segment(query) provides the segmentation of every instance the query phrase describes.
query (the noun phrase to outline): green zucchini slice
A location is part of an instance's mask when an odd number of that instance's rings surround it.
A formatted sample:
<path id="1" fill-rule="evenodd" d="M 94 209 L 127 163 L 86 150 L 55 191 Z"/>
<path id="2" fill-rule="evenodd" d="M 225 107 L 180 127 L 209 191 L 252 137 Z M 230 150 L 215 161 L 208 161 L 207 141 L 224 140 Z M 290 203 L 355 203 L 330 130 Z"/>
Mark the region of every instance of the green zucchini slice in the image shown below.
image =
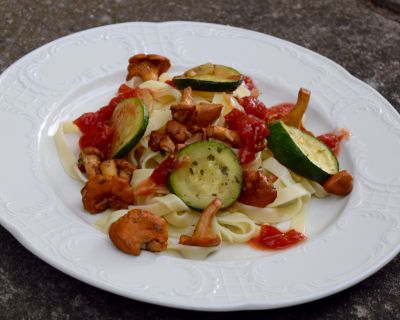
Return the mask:
<path id="1" fill-rule="evenodd" d="M 179 151 L 178 158 L 182 160 L 185 157 L 189 157 L 189 164 L 184 165 L 171 173 L 168 183 L 170 190 L 189 206 L 196 210 L 204 210 L 216 197 L 221 200 L 224 208 L 228 207 L 236 201 L 240 194 L 242 186 L 242 169 L 238 159 L 234 152 L 227 146 L 218 142 L 209 140 L 211 141 L 200 141 L 190 144 Z"/>
<path id="2" fill-rule="evenodd" d="M 242 75 L 235 69 L 222 65 L 207 63 L 188 70 L 182 75 L 174 77 L 173 82 L 178 89 L 183 89 L 190 86 L 193 90 L 217 92 L 230 92 L 235 90 L 242 82 Z"/>
<path id="3" fill-rule="evenodd" d="M 320 182 L 325 180 L 339 171 L 339 167 L 337 159 L 328 146 L 316 138 L 292 126 L 285 125 L 282 121 L 278 121 L 269 126 L 270 134 L 268 138 L 268 147 L 273 153 L 276 159 L 285 166 L 294 172 L 306 178 Z"/>
<path id="4" fill-rule="evenodd" d="M 134 97 L 133 98 L 129 98 L 122 101 L 118 104 L 113 113 L 111 120 L 114 130 L 111 152 L 111 158 L 123 158 L 127 153 L 133 149 L 143 136 L 146 130 L 149 118 L 147 109 L 141 99 Z"/>

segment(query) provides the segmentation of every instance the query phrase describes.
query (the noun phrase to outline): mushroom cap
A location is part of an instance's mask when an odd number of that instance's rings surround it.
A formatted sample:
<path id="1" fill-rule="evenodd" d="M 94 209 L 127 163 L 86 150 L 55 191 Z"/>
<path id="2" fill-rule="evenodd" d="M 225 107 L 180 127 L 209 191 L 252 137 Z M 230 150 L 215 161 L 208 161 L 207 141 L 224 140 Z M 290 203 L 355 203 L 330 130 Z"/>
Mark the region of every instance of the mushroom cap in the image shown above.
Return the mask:
<path id="1" fill-rule="evenodd" d="M 152 69 L 156 69 L 158 71 L 158 75 L 159 75 L 165 72 L 170 68 L 171 64 L 168 58 L 160 55 L 154 54 L 146 54 L 140 53 L 133 56 L 129 59 L 128 74 L 126 79 L 127 81 L 131 79 L 135 74 L 134 75 L 133 69 L 144 63 L 152 67 Z"/>

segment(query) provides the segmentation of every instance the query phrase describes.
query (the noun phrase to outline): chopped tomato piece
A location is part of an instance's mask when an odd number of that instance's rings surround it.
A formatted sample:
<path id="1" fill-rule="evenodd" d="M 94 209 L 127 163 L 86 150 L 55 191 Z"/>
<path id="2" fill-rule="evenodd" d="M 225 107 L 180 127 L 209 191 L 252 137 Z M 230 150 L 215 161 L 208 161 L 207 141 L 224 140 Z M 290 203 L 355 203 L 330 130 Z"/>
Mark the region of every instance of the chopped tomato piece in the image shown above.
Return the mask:
<path id="1" fill-rule="evenodd" d="M 175 156 L 173 155 L 172 155 L 168 157 L 155 169 L 150 177 L 157 185 L 166 185 L 167 180 L 169 175 L 173 170 L 175 168 L 176 160 Z"/>
<path id="2" fill-rule="evenodd" d="M 118 94 L 123 94 L 129 92 L 131 92 L 133 89 L 125 84 L 123 84 L 119 87 L 118 92 Z"/>
<path id="3" fill-rule="evenodd" d="M 252 115 L 249 115 L 236 109 L 234 109 L 225 116 L 225 121 L 229 129 L 235 130 L 239 133 L 241 138 L 239 150 L 239 158 L 241 163 L 244 164 L 251 162 L 255 159 L 255 153 L 259 151 L 263 150 L 266 145 L 266 138 L 269 134 L 269 131 L 264 121 L 263 121 Z"/>
<path id="4" fill-rule="evenodd" d="M 270 225 L 262 225 L 259 236 L 254 238 L 249 241 L 250 245 L 258 249 L 271 249 L 275 250 L 284 249 L 291 247 L 305 240 L 307 236 L 293 229 L 286 232 L 281 231 L 275 227 Z"/>
<path id="5" fill-rule="evenodd" d="M 294 105 L 293 103 L 281 103 L 277 105 L 267 108 L 263 102 L 256 98 L 251 96 L 246 96 L 248 97 L 239 98 L 238 101 L 242 106 L 247 114 L 253 115 L 260 119 L 264 120 L 268 123 L 282 119 L 284 117 L 293 109 Z"/>
<path id="6" fill-rule="evenodd" d="M 333 132 L 324 134 L 317 137 L 320 141 L 324 142 L 332 151 L 336 156 L 339 154 L 340 148 L 340 142 L 344 139 L 348 139 L 350 135 L 349 131 L 345 129 L 342 129 L 338 131 L 340 132 Z"/>
<path id="7" fill-rule="evenodd" d="M 268 110 L 264 103 L 257 99 L 251 96 L 241 98 L 237 101 L 242 105 L 245 110 L 246 113 L 249 114 L 253 115 L 258 118 L 264 120 L 266 119 L 268 114 Z"/>
<path id="8" fill-rule="evenodd" d="M 323 142 L 336 154 L 335 150 L 336 151 L 337 151 L 339 143 L 339 137 L 336 135 L 332 133 L 327 133 L 317 137 L 319 140 Z"/>

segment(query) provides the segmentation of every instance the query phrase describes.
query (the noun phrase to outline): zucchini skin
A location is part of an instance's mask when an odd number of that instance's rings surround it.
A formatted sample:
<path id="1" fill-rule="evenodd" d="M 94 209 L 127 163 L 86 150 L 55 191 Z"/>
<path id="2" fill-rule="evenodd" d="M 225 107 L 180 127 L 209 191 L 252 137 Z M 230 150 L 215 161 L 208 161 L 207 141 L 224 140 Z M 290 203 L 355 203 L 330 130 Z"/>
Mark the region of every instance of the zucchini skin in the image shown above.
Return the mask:
<path id="1" fill-rule="evenodd" d="M 313 180 L 318 182 L 322 182 L 329 178 L 332 174 L 325 171 L 311 161 L 299 148 L 285 128 L 281 121 L 278 121 L 269 126 L 270 134 L 267 140 L 267 146 L 272 152 L 277 160 L 282 164 L 294 172 L 308 179 Z M 301 132 L 310 139 L 316 139 L 328 150 L 332 153 L 332 156 L 335 160 L 335 165 L 338 173 L 339 168 L 338 161 L 331 151 L 328 146 L 327 146 L 316 138 L 306 133 Z"/>
<path id="2" fill-rule="evenodd" d="M 222 65 L 208 63 L 206 64 L 200 65 L 188 70 L 182 75 L 174 77 L 172 81 L 178 89 L 183 89 L 190 86 L 193 90 L 215 92 L 231 92 L 237 89 L 243 81 L 243 77 L 240 72 L 230 67 Z"/>
<path id="3" fill-rule="evenodd" d="M 141 107 L 143 120 L 140 126 L 134 134 L 132 138 L 121 147 L 117 150 L 115 150 L 113 145 L 112 150 L 111 158 L 122 158 L 134 148 L 138 144 L 140 140 L 143 136 L 146 130 L 148 124 L 149 118 L 147 107 L 146 107 L 141 99 L 136 97 L 131 98 L 127 98 L 119 103 L 114 111 L 113 118 L 116 111 L 117 113 L 122 104 L 130 103 L 129 102 L 133 103 L 140 108 Z M 115 130 L 119 130 L 116 127 Z M 114 140 L 113 143 L 114 146 Z"/>
<path id="4" fill-rule="evenodd" d="M 183 77 L 181 78 L 173 78 L 173 82 L 178 89 L 183 89 L 190 86 L 193 90 L 203 91 L 218 92 L 230 92 L 234 91 L 239 87 L 243 80 L 233 81 L 220 82 L 214 81 L 200 80 L 192 78 Z"/>
<path id="5" fill-rule="evenodd" d="M 187 205 L 194 210 L 203 211 L 215 198 L 219 198 L 222 202 L 222 209 L 230 206 L 237 200 L 241 192 L 243 180 L 243 175 L 242 168 L 236 155 L 230 148 L 223 144 L 213 140 L 207 141 L 200 141 L 190 144 L 179 151 L 178 156 L 179 161 L 186 156 L 190 158 L 190 163 L 179 168 L 170 174 L 168 181 L 168 186 L 171 192 L 178 196 Z M 212 162 L 212 167 L 209 163 Z"/>

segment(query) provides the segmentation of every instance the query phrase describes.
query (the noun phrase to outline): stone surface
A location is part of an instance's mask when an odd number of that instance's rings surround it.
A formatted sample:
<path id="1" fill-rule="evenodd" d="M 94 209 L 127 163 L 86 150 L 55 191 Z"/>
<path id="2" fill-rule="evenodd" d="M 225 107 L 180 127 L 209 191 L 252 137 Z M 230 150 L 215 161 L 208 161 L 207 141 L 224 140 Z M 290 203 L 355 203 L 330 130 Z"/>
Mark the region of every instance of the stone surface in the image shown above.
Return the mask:
<path id="1" fill-rule="evenodd" d="M 128 21 L 156 21 L 189 20 L 226 24 L 258 31 L 288 40 L 317 52 L 337 62 L 350 72 L 376 89 L 400 112 L 400 15 L 396 5 L 398 1 L 337 0 L 325 1 L 272 1 L 241 1 L 229 0 L 199 1 L 191 0 L 185 1 L 169 0 L 137 1 L 121 0 L 109 1 L 91 0 L 78 2 L 70 1 L 41 0 L 33 1 L 26 0 L 10 1 L 0 0 L 1 15 L 0 24 L 0 72 L 24 55 L 37 47 L 65 35 L 96 26 Z M 0 227 L 0 319 L 173 319 L 180 318 L 203 319 L 231 319 L 232 313 L 196 313 L 155 306 L 123 298 L 89 286 L 62 273 L 41 261 L 20 245 L 7 231 Z M 400 319 L 400 256 L 374 275 L 357 285 L 340 293 L 318 301 L 295 307 L 269 311 L 239 312 L 238 316 L 248 319 L 268 318 L 277 319 Z"/>

